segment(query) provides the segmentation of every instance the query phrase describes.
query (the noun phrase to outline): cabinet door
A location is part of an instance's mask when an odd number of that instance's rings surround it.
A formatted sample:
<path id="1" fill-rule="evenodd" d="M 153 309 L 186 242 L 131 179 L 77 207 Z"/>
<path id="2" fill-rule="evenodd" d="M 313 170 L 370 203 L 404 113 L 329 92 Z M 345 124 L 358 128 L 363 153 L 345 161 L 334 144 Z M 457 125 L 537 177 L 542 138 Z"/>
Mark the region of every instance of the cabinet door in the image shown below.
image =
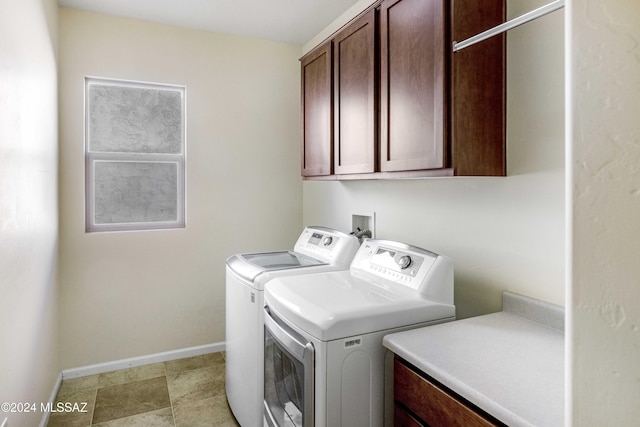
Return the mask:
<path id="1" fill-rule="evenodd" d="M 314 176 L 329 175 L 333 173 L 332 167 L 333 147 L 332 120 L 332 76 L 331 43 L 327 42 L 301 59 L 302 126 L 303 130 L 302 150 L 302 176 Z"/>
<path id="2" fill-rule="evenodd" d="M 420 375 L 403 363 L 396 357 L 394 364 L 394 397 L 396 408 L 400 407 L 400 411 L 395 414 L 396 426 L 415 426 L 416 417 L 425 425 L 433 427 L 488 427 L 505 426 L 503 424 L 489 415 L 480 413 L 466 402 L 450 394 L 426 378 Z"/>
<path id="3" fill-rule="evenodd" d="M 375 171 L 377 146 L 376 133 L 375 64 L 375 11 L 371 10 L 341 31 L 334 39 L 334 130 L 335 152 L 334 162 L 336 174 L 366 173 Z"/>
<path id="4" fill-rule="evenodd" d="M 385 0 L 381 3 L 380 20 L 381 67 L 380 74 L 381 81 L 380 154 L 380 167 L 382 171 L 394 171 L 445 168 L 447 160 L 446 140 L 447 108 L 447 62 L 449 46 L 446 42 L 446 9 L 444 0 Z"/>

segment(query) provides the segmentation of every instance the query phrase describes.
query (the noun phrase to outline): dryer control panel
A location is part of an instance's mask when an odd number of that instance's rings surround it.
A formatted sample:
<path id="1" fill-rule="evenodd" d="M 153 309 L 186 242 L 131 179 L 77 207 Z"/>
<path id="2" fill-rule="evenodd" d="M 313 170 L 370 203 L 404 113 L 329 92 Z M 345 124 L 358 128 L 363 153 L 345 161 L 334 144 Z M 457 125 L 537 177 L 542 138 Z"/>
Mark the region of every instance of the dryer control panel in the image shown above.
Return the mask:
<path id="1" fill-rule="evenodd" d="M 370 239 L 366 239 L 355 256 L 351 266 L 351 271 L 364 274 L 370 277 L 379 284 L 390 283 L 406 287 L 429 299 L 449 304 L 453 304 L 453 263 L 451 259 L 424 249 L 398 242 Z"/>
<path id="2" fill-rule="evenodd" d="M 425 263 L 424 269 L 428 268 L 435 262 L 436 256 L 432 257 L 426 256 L 428 267 L 425 262 L 425 257 L 411 253 L 401 251 L 383 246 L 379 246 L 371 256 L 370 261 L 370 268 L 381 273 L 385 274 L 389 277 L 398 279 L 401 281 L 409 281 L 416 276 Z"/>

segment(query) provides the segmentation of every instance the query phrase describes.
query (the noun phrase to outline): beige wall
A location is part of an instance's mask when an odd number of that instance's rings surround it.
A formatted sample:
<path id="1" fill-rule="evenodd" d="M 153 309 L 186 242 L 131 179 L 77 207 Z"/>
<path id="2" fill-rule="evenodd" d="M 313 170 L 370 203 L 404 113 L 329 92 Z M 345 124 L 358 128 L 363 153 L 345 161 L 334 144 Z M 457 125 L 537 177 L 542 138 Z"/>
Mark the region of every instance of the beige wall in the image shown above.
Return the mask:
<path id="1" fill-rule="evenodd" d="M 568 260 L 570 269 L 568 306 L 570 310 L 569 347 L 568 367 L 570 367 L 568 425 L 585 426 L 620 426 L 637 425 L 640 418 L 640 210 L 640 66 L 638 44 L 640 37 L 640 5 L 636 2 L 605 2 L 593 0 L 576 0 L 569 3 L 568 12 L 570 48 L 568 52 L 569 106 L 568 122 L 569 174 L 571 181 L 569 202 L 573 209 L 569 218 L 572 252 Z"/>
<path id="2" fill-rule="evenodd" d="M 60 13 L 61 242 L 60 259 L 61 307 L 61 356 L 64 369 L 224 341 L 224 261 L 233 253 L 291 248 L 301 230 L 301 187 L 299 175 L 299 46 L 218 34 L 61 8 Z M 85 75 L 187 85 L 187 228 L 179 230 L 88 234 L 84 232 L 83 83 Z"/>
<path id="3" fill-rule="evenodd" d="M 57 105 L 56 73 L 57 3 L 53 0 L 24 0 L 19 2 L 0 0 L 0 402 L 38 402 L 37 413 L 0 413 L 0 424 L 7 416 L 10 427 L 24 427 L 37 425 L 42 417 L 39 404 L 48 400 L 60 370 L 58 359 L 57 274 L 58 217 L 57 208 Z"/>
<path id="4" fill-rule="evenodd" d="M 507 40 L 507 75 L 508 113 L 507 132 L 508 178 L 454 178 L 394 181 L 330 182 L 304 182 L 303 222 L 324 224 L 340 228 L 351 227 L 351 213 L 375 212 L 377 237 L 408 242 L 451 256 L 455 263 L 455 301 L 459 318 L 501 310 L 501 291 L 509 290 L 564 306 L 564 77 L 563 10 L 509 32 Z M 544 4 L 544 0 L 508 2 L 508 16 L 513 17 Z M 350 17 L 346 14 L 311 42 L 321 41 Z M 314 47 L 312 42 L 304 46 L 305 51 Z M 363 9 L 370 1 L 357 4 Z"/>

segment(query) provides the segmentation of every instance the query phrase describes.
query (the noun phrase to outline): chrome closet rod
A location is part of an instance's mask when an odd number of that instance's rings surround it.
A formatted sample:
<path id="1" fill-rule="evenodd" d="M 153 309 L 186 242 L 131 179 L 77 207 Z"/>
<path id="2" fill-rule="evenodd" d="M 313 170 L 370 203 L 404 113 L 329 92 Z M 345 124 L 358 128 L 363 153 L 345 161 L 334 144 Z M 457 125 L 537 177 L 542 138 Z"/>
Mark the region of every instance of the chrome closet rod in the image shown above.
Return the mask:
<path id="1" fill-rule="evenodd" d="M 564 7 L 565 3 L 565 0 L 557 0 L 546 5 L 529 12 L 492 28 L 467 39 L 461 42 L 453 42 L 453 51 L 456 52 L 486 39 L 504 32 L 538 18 L 555 11 Z"/>

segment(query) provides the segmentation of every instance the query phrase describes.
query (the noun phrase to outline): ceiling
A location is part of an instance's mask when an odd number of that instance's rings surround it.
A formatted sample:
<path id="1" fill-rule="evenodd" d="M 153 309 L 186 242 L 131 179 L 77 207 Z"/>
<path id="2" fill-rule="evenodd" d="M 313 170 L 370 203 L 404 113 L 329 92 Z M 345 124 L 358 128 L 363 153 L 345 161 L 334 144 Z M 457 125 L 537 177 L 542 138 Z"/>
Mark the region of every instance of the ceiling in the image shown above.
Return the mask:
<path id="1" fill-rule="evenodd" d="M 113 15 L 224 33 L 254 37 L 299 45 L 303 45 L 359 0 L 57 0 L 60 6 Z"/>

